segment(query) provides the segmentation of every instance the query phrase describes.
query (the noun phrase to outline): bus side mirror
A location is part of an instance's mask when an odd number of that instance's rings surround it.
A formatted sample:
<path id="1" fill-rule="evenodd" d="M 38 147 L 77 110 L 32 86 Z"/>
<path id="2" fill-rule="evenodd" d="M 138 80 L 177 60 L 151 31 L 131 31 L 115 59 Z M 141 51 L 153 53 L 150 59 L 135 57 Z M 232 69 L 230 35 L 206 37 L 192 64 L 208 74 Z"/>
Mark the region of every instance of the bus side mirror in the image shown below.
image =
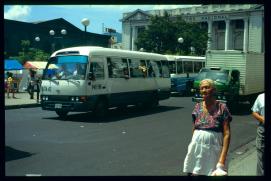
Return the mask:
<path id="1" fill-rule="evenodd" d="M 95 81 L 96 78 L 95 77 L 94 73 L 90 72 L 88 75 L 88 79 L 94 81 Z"/>

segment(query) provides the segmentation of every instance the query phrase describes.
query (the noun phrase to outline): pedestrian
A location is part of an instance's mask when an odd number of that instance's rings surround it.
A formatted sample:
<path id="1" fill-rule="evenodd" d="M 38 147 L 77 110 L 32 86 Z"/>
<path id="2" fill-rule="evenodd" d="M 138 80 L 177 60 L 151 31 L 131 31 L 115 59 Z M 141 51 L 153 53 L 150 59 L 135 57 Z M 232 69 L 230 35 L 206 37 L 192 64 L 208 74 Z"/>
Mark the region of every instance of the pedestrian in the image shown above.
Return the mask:
<path id="1" fill-rule="evenodd" d="M 263 176 L 264 174 L 264 151 L 265 146 L 264 143 L 264 138 L 265 130 L 264 126 L 265 120 L 265 94 L 263 93 L 261 94 L 259 94 L 252 108 L 251 107 L 252 112 L 252 116 L 258 121 L 258 125 L 257 129 L 256 140 L 257 160 L 257 170 L 256 172 L 258 176 Z"/>
<path id="2" fill-rule="evenodd" d="M 29 70 L 28 85 L 27 90 L 30 95 L 30 99 L 34 99 L 34 88 L 36 81 L 35 83 L 35 79 L 36 71 L 35 71 L 31 69 Z"/>
<path id="3" fill-rule="evenodd" d="M 210 79 L 205 79 L 200 82 L 200 92 L 203 98 L 202 102 L 196 104 L 192 113 L 192 139 L 188 147 L 188 151 L 186 156 L 184 162 L 183 172 L 187 173 L 190 176 L 196 176 L 200 175 L 211 176 L 227 175 L 226 168 L 226 160 L 230 142 L 230 122 L 232 121 L 232 117 L 226 105 L 226 104 L 217 101 L 215 97 L 215 88 L 214 81 Z"/>
<path id="4" fill-rule="evenodd" d="M 37 93 L 37 102 L 39 102 L 40 95 L 41 83 L 41 77 L 39 76 L 38 75 L 35 81 L 34 89 Z"/>
<path id="5" fill-rule="evenodd" d="M 14 84 L 15 82 L 14 81 L 13 74 L 11 72 L 7 72 L 7 78 L 8 76 L 7 81 L 7 98 L 10 98 L 9 94 L 12 93 L 12 97 L 15 98 L 16 98 L 15 95 Z"/>

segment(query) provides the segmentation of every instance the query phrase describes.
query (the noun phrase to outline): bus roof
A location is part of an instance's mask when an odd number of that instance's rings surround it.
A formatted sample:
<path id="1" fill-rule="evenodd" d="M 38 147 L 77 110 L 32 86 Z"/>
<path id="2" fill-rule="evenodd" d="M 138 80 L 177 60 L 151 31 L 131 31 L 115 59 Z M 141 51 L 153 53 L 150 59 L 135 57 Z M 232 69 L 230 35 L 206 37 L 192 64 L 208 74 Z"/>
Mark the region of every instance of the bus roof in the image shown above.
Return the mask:
<path id="1" fill-rule="evenodd" d="M 204 56 L 184 56 L 170 55 L 164 55 L 166 56 L 168 61 L 183 60 L 192 60 L 190 61 L 197 60 L 201 60 L 205 61 L 206 59 L 206 57 Z"/>
<path id="2" fill-rule="evenodd" d="M 68 55 L 66 54 L 75 55 L 87 55 L 85 56 L 94 55 L 104 55 L 104 53 L 108 53 L 108 56 L 117 56 L 130 57 L 145 58 L 145 59 L 149 57 L 150 58 L 158 58 L 166 60 L 166 58 L 164 55 L 153 53 L 143 52 L 137 51 L 133 51 L 117 49 L 107 48 L 95 46 L 80 46 L 76 47 L 72 47 L 59 50 L 53 53 L 51 56 L 52 57 L 60 55 Z"/>

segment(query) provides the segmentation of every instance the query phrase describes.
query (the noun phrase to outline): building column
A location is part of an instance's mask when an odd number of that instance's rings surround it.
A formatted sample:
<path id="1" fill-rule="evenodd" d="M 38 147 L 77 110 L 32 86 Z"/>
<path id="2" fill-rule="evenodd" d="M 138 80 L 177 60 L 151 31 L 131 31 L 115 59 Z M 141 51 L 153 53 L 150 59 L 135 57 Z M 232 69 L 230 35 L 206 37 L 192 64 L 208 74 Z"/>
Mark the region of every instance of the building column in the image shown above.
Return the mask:
<path id="1" fill-rule="evenodd" d="M 134 42 L 135 44 L 135 37 L 136 39 L 135 35 L 136 37 L 135 33 L 136 33 L 135 29 L 136 31 L 135 26 L 132 26 L 132 45 L 131 50 L 134 50 L 135 46 Z"/>
<path id="2" fill-rule="evenodd" d="M 247 53 L 245 52 L 247 52 L 248 44 L 248 18 L 243 19 L 244 21 L 244 32 L 243 36 L 244 34 L 243 41 L 243 52 Z"/>
<path id="3" fill-rule="evenodd" d="M 208 37 L 207 46 L 207 50 L 211 50 L 212 44 L 212 26 L 213 22 L 210 20 L 208 22 Z"/>
<path id="4" fill-rule="evenodd" d="M 229 36 L 230 24 L 230 20 L 225 20 L 226 25 L 225 36 L 225 50 L 226 52 L 229 48 Z"/>
<path id="5" fill-rule="evenodd" d="M 130 25 L 130 30 L 129 43 L 129 50 L 132 50 L 133 36 L 133 29 L 131 25 L 131 22 Z"/>

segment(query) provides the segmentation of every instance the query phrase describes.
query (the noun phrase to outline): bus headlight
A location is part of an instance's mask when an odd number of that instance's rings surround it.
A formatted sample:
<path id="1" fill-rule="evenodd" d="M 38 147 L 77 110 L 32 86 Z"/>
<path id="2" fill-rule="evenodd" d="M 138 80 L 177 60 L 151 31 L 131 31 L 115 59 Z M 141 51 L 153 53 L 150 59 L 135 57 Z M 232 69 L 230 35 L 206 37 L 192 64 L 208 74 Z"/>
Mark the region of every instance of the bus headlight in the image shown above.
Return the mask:
<path id="1" fill-rule="evenodd" d="M 71 97 L 71 101 L 79 102 L 80 100 L 80 98 L 78 97 Z"/>
<path id="2" fill-rule="evenodd" d="M 42 100 L 45 101 L 49 100 L 48 99 L 48 96 L 42 96 Z"/>

